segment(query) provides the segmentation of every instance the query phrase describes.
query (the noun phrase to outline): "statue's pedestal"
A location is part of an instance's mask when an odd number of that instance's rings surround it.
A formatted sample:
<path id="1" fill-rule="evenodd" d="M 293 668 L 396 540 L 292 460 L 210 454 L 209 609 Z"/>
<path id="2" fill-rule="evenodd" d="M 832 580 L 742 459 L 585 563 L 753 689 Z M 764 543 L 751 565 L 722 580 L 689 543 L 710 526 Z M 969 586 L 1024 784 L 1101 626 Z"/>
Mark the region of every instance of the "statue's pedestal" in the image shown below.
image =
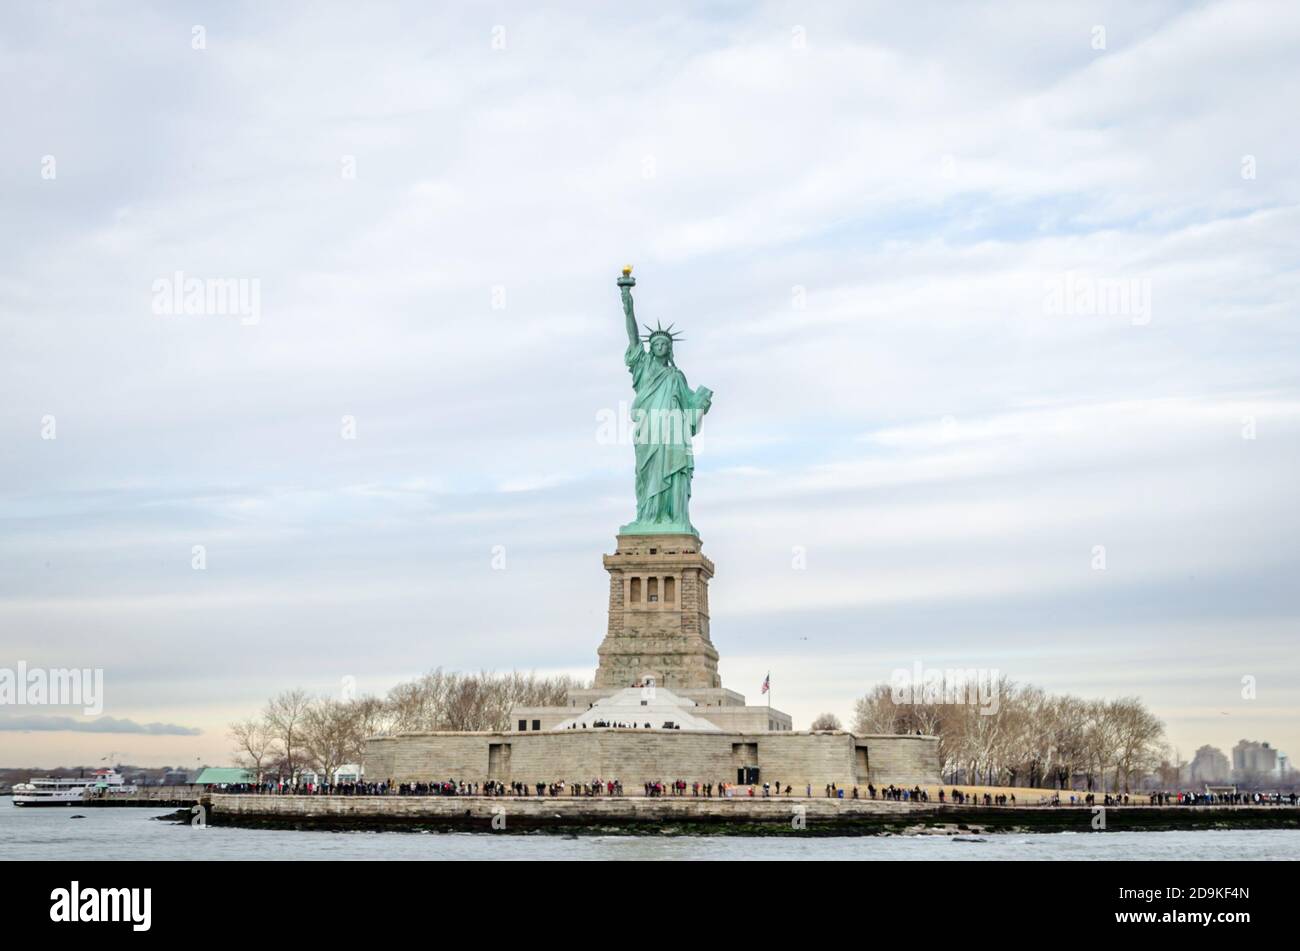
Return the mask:
<path id="1" fill-rule="evenodd" d="M 719 655 L 710 638 L 708 584 L 714 573 L 714 564 L 700 552 L 700 538 L 693 533 L 619 534 L 615 554 L 602 556 L 610 580 L 607 634 L 598 649 L 599 663 L 592 688 L 569 691 L 565 707 L 515 707 L 510 722 L 523 732 L 577 729 L 587 722 L 644 722 L 624 709 L 633 686 L 645 691 L 650 682 L 661 688 L 686 712 L 679 717 L 657 712 L 654 727 L 662 720 L 689 722 L 696 717 L 709 721 L 719 730 L 739 735 L 791 731 L 791 716 L 768 706 L 747 706 L 743 695 L 722 687 L 718 666 Z M 658 695 L 651 690 L 636 696 L 638 708 L 644 699 L 648 716 Z"/>
<path id="2" fill-rule="evenodd" d="M 718 654 L 709 637 L 708 583 L 715 571 L 712 562 L 700 552 L 700 539 L 692 533 L 618 535 L 616 554 L 604 556 L 604 565 L 610 576 L 609 613 L 607 635 L 598 649 L 599 663 L 594 685 L 598 690 L 623 689 L 652 678 L 655 684 L 677 690 L 717 690 L 722 687 L 717 668 Z"/>

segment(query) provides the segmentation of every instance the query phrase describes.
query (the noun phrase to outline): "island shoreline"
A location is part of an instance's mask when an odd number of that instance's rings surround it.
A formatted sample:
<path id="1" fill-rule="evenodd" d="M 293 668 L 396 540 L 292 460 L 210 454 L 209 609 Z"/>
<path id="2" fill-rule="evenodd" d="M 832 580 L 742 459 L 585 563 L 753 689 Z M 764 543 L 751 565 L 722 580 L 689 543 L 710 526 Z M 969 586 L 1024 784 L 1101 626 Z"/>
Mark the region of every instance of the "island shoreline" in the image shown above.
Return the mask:
<path id="1" fill-rule="evenodd" d="M 726 800 L 679 797 L 652 798 L 468 797 L 356 797 L 243 795 L 205 796 L 198 804 L 158 818 L 189 824 L 198 820 L 211 826 L 309 831 L 369 831 L 507 834 L 736 836 L 782 836 L 969 835 L 1117 831 L 1188 831 L 1228 829 L 1300 829 L 1300 809 L 1286 805 L 1256 806 L 981 806 L 883 801 L 785 798 Z"/>

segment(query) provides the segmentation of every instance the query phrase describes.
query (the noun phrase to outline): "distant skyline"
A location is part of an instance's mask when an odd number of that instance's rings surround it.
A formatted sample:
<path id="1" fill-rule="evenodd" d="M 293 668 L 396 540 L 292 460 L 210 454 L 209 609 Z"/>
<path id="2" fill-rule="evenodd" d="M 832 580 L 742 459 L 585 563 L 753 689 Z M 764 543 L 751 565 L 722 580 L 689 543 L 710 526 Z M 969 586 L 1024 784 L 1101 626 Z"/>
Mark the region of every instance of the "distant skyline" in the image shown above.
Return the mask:
<path id="1" fill-rule="evenodd" d="M 0 178 L 7 224 L 0 236 L 0 664 L 104 669 L 104 722 L 68 707 L 0 707 L 0 765 L 229 763 L 226 727 L 284 688 L 378 694 L 433 667 L 593 676 L 609 581 L 599 559 L 634 513 L 632 446 L 601 438 L 601 420 L 631 402 L 616 276 L 634 265 L 638 317 L 683 331 L 675 356 L 691 383 L 716 393 L 699 444 L 691 516 L 717 569 L 709 598 L 723 684 L 755 702 L 770 670 L 773 702 L 804 728 L 823 710 L 850 724 L 854 700 L 900 667 L 975 667 L 1080 697 L 1141 696 L 1184 758 L 1246 738 L 1300 756 L 1300 516 L 1294 500 L 1300 479 L 1300 172 L 1293 104 L 1300 99 L 1300 8 L 1282 2 L 1025 4 L 997 16 L 968 5 L 664 4 L 594 16 L 585 7 L 236 4 L 46 5 L 6 10 Z M 186 314 L 166 304 L 176 274 L 233 295 L 229 313 Z"/>

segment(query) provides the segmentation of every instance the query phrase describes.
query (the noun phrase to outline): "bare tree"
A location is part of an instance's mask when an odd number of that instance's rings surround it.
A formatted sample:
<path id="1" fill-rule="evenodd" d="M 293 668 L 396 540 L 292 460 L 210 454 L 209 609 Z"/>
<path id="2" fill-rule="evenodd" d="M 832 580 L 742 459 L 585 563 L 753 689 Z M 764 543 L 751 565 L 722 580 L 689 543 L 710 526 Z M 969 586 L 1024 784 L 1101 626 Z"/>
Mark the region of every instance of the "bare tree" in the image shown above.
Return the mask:
<path id="1" fill-rule="evenodd" d="M 264 713 L 265 723 L 270 734 L 281 746 L 284 765 L 290 777 L 294 776 L 299 765 L 297 756 L 303 721 L 312 704 L 311 700 L 302 688 L 285 691 L 270 700 Z"/>
<path id="2" fill-rule="evenodd" d="M 394 706 L 382 698 L 366 695 L 354 700 L 350 706 L 355 722 L 355 732 L 358 738 L 358 751 L 355 759 L 359 759 L 364 747 L 364 742 L 367 737 L 388 735 L 393 732 L 393 725 L 396 719 Z"/>
<path id="3" fill-rule="evenodd" d="M 409 732 L 440 729 L 441 713 L 445 707 L 448 679 L 439 668 L 415 680 L 402 683 L 389 690 L 388 698 L 392 719 L 392 731 L 397 732 Z"/>
<path id="4" fill-rule="evenodd" d="M 414 681 L 398 685 L 390 691 L 388 701 L 391 713 L 390 728 L 395 732 L 430 731 L 493 731 L 509 729 L 509 712 L 514 705 L 535 706 L 559 706 L 565 703 L 569 690 L 587 685 L 568 677 L 540 678 L 535 675 L 516 672 L 500 675 L 485 671 L 475 674 L 446 673 L 437 668 Z"/>
<path id="5" fill-rule="evenodd" d="M 906 731 L 903 725 L 907 715 L 902 705 L 896 702 L 890 686 L 881 684 L 873 688 L 868 694 L 856 701 L 854 709 L 853 732 L 860 735 L 879 734 L 893 734 Z"/>
<path id="6" fill-rule="evenodd" d="M 275 742 L 264 720 L 251 717 L 230 724 L 229 735 L 235 743 L 234 757 L 236 762 L 252 771 L 258 783 L 262 780 L 263 765 L 272 753 Z"/>
<path id="7" fill-rule="evenodd" d="M 829 730 L 840 730 L 843 728 L 841 722 L 837 716 L 832 713 L 822 713 L 817 716 L 812 723 L 811 730 L 816 731 Z"/>
<path id="8" fill-rule="evenodd" d="M 1161 743 L 1164 733 L 1163 724 L 1135 696 L 1115 701 L 1112 705 L 1117 724 L 1117 735 L 1115 755 L 1116 791 L 1130 792 L 1131 779 L 1136 775 L 1143 775 L 1158 769 L 1162 753 Z"/>
<path id="9" fill-rule="evenodd" d="M 1108 701 L 1087 701 L 1068 695 L 1052 696 L 1032 685 L 1017 685 L 1003 677 L 996 685 L 997 705 L 982 705 L 923 694 L 920 702 L 899 702 L 889 685 L 876 685 L 855 703 L 853 729 L 858 734 L 923 732 L 939 739 L 940 774 L 954 782 L 1040 786 L 1049 782 L 1061 789 L 1071 788 L 1075 775 L 1085 775 L 1089 789 L 1112 778 L 1116 789 L 1130 791 L 1136 781 L 1159 770 L 1163 724 L 1136 698 Z"/>
<path id="10" fill-rule="evenodd" d="M 1066 695 L 1053 699 L 1047 715 L 1050 732 L 1051 764 L 1048 771 L 1054 776 L 1056 789 L 1070 789 L 1074 775 L 1085 766 L 1088 754 L 1087 736 L 1088 703 L 1074 696 Z"/>
<path id="11" fill-rule="evenodd" d="M 360 723 L 354 701 L 343 701 L 330 698 L 316 701 L 305 709 L 300 728 L 302 749 L 324 783 L 332 783 L 338 768 L 352 760 L 362 744 L 357 730 Z"/>
<path id="12" fill-rule="evenodd" d="M 967 749 L 971 767 L 971 775 L 978 778 L 982 771 L 987 785 L 995 784 L 995 767 L 998 751 L 1003 748 L 1010 721 L 1014 715 L 1015 707 L 1014 686 L 1005 676 L 994 685 L 998 702 L 995 712 L 977 704 L 966 703 L 959 706 L 965 712 L 968 740 Z"/>
<path id="13" fill-rule="evenodd" d="M 292 777 L 308 762 L 332 776 L 338 766 L 363 759 L 366 738 L 401 732 L 440 731 L 498 731 L 508 729 L 510 709 L 515 706 L 563 706 L 570 690 L 590 686 L 569 676 L 545 677 L 517 672 L 501 675 L 486 671 L 475 674 L 448 673 L 438 668 L 414 680 L 393 686 L 386 698 L 367 696 L 348 701 L 313 700 L 301 689 L 285 691 L 268 701 L 261 721 L 246 721 L 230 726 L 243 757 L 257 763 L 262 772 L 276 769 Z M 258 750 L 255 757 L 246 747 L 250 745 Z"/>
<path id="14" fill-rule="evenodd" d="M 1085 739 L 1087 754 L 1087 787 L 1090 792 L 1094 789 L 1094 781 L 1100 781 L 1100 791 L 1106 792 L 1106 772 L 1116 760 L 1119 742 L 1119 717 L 1116 709 L 1109 701 L 1091 701 L 1087 708 L 1087 725 L 1085 729 Z"/>
<path id="15" fill-rule="evenodd" d="M 1019 715 L 1012 731 L 1014 747 L 1020 752 L 1020 767 L 1008 778 L 1009 785 L 1022 785 L 1019 781 L 1023 774 L 1023 785 L 1036 788 L 1042 785 L 1052 757 L 1053 717 L 1053 700 L 1040 688 L 1028 684 L 1021 689 L 1017 699 Z"/>

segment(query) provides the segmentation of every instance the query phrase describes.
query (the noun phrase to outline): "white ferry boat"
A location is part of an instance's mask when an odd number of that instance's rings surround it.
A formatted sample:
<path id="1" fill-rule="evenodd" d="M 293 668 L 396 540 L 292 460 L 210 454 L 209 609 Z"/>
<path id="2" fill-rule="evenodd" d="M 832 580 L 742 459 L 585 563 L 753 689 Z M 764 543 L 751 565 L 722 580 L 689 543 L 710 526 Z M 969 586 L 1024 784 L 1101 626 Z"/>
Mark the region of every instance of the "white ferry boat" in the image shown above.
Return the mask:
<path id="1" fill-rule="evenodd" d="M 136 792 L 136 786 L 125 784 L 123 777 L 113 769 L 98 769 L 89 777 L 57 777 L 34 778 L 25 783 L 13 786 L 13 806 L 45 806 L 82 804 L 91 799 L 106 798 Z"/>

